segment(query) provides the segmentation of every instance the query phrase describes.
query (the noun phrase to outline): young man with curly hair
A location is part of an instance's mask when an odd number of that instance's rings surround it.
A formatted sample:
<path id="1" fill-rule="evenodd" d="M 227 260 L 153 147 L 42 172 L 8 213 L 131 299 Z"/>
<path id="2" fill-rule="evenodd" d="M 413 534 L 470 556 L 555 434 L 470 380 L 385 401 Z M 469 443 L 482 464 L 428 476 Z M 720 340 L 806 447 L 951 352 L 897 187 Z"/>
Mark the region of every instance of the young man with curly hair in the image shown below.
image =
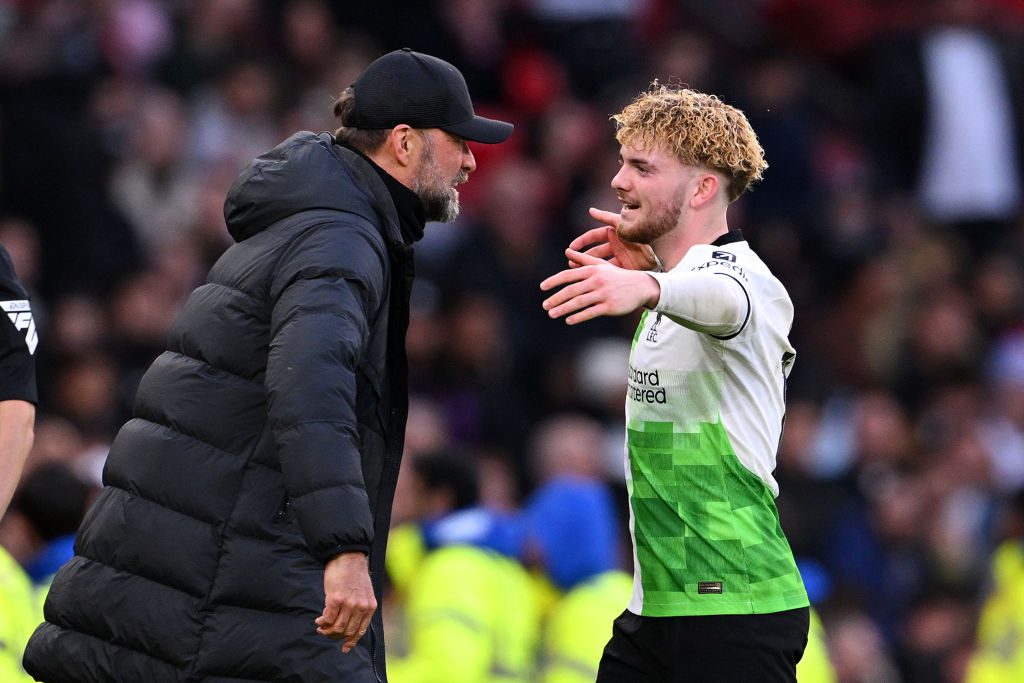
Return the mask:
<path id="1" fill-rule="evenodd" d="M 543 281 L 541 289 L 554 292 L 543 304 L 549 315 L 573 325 L 596 317 L 644 311 L 634 338 L 628 371 L 626 463 L 634 553 L 634 592 L 626 611 L 616 620 L 600 666 L 598 682 L 633 681 L 793 681 L 808 633 L 808 599 L 788 543 L 780 527 L 774 499 L 779 489 L 772 475 L 785 412 L 785 382 L 796 354 L 788 339 L 794 309 L 786 291 L 737 230 L 729 230 L 726 210 L 767 168 L 760 145 L 744 114 L 709 94 L 655 84 L 615 117 L 621 166 L 611 183 L 623 208 L 618 214 L 591 209 L 591 216 L 607 224 L 582 234 L 566 251 L 571 267 Z"/>

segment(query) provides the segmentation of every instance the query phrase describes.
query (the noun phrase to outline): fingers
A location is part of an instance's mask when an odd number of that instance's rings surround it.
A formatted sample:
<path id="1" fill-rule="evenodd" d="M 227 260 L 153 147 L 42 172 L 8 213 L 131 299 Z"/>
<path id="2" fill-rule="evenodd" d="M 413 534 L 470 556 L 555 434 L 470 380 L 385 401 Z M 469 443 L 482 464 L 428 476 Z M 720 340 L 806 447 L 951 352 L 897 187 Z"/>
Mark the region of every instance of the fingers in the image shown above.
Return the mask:
<path id="1" fill-rule="evenodd" d="M 317 626 L 317 630 L 323 635 L 327 635 L 326 631 L 333 627 L 339 616 L 342 604 L 340 600 L 333 599 L 329 595 L 325 601 L 325 607 L 322 615 L 314 621 Z"/>
<path id="2" fill-rule="evenodd" d="M 573 325 L 587 321 L 605 314 L 608 309 L 604 302 L 591 306 L 565 319 L 566 324 Z"/>
<path id="3" fill-rule="evenodd" d="M 612 245 L 608 243 L 604 243 L 586 250 L 584 253 L 598 259 L 606 260 L 614 256 Z"/>
<path id="4" fill-rule="evenodd" d="M 572 297 L 560 305 L 554 307 L 549 310 L 549 316 L 553 318 L 557 318 L 577 312 L 595 306 L 596 304 L 603 303 L 603 296 L 598 292 L 590 291 L 586 291 L 576 296 Z M 572 316 L 565 321 L 572 325 L 572 320 L 577 316 Z"/>
<path id="5" fill-rule="evenodd" d="M 341 648 L 344 653 L 348 653 L 356 644 L 361 637 L 366 633 L 369 628 L 373 613 L 372 609 L 371 611 L 365 612 L 363 617 L 354 625 L 354 630 L 353 635 L 349 636 L 342 645 Z"/>
<path id="6" fill-rule="evenodd" d="M 548 311 L 550 317 L 556 318 L 564 314 L 564 310 L 562 313 L 556 312 L 559 307 L 577 297 L 587 293 L 593 289 L 591 285 L 586 281 L 582 281 L 565 287 L 545 300 L 542 305 L 544 309 Z"/>
<path id="7" fill-rule="evenodd" d="M 606 211 L 591 207 L 589 210 L 589 214 L 596 220 L 604 223 L 614 228 L 618 227 L 622 217 L 617 213 Z"/>
<path id="8" fill-rule="evenodd" d="M 618 266 L 618 260 L 615 256 L 612 246 L 607 243 L 603 243 L 588 249 L 583 253 L 613 264 Z M 582 265 L 570 259 L 567 263 L 569 268 L 578 268 Z"/>
<path id="9" fill-rule="evenodd" d="M 333 600 L 329 598 L 323 614 L 314 621 L 317 626 L 317 633 L 334 640 L 338 640 L 346 636 L 345 629 L 351 617 L 351 608 L 339 601 L 336 607 L 332 607 Z M 331 613 L 335 614 L 333 618 L 329 616 Z"/>
<path id="10" fill-rule="evenodd" d="M 610 235 L 614 235 L 614 229 L 606 226 L 590 229 L 577 237 L 569 244 L 570 248 L 579 250 L 588 245 L 607 242 L 611 239 Z"/>
<path id="11" fill-rule="evenodd" d="M 353 610 L 348 621 L 343 628 L 344 641 L 341 646 L 342 652 L 347 653 L 354 647 L 365 632 L 361 627 L 363 611 L 359 611 Z"/>
<path id="12" fill-rule="evenodd" d="M 548 291 L 557 287 L 584 279 L 589 275 L 589 270 L 577 268 L 577 269 L 564 270 L 546 279 L 540 283 L 541 290 Z"/>
<path id="13" fill-rule="evenodd" d="M 323 614 L 314 621 L 317 627 L 317 633 L 333 640 L 344 640 L 341 646 L 343 652 L 348 653 L 358 642 L 368 629 L 370 621 L 376 609 L 376 600 L 372 598 L 366 600 L 358 597 L 354 594 L 345 596 L 335 594 L 327 597 Z"/>
<path id="14" fill-rule="evenodd" d="M 577 263 L 580 265 L 602 265 L 606 262 L 602 259 L 592 255 L 574 250 L 570 248 L 571 249 L 566 249 L 566 255 L 572 263 L 573 262 Z"/>

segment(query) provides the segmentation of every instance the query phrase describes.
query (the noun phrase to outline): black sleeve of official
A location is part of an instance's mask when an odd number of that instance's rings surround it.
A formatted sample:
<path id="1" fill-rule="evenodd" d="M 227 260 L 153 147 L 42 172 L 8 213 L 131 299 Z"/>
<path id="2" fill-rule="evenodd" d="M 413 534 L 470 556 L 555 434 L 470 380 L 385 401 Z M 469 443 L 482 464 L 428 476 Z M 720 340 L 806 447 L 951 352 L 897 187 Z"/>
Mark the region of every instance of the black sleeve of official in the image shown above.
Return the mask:
<path id="1" fill-rule="evenodd" d="M 4 248 L 0 245 L 0 400 L 21 400 L 37 403 L 35 352 L 38 342 L 37 332 L 27 292 L 16 278 L 10 256 Z"/>

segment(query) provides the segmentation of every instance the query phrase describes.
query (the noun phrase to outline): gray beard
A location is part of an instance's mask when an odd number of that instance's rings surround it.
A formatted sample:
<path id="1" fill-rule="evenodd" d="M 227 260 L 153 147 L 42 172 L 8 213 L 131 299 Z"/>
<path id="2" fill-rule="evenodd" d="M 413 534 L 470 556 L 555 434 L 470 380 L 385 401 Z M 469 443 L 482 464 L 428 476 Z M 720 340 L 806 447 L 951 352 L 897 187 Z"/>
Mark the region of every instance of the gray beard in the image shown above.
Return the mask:
<path id="1" fill-rule="evenodd" d="M 460 205 L 457 191 L 453 187 L 441 188 L 424 188 L 422 182 L 417 193 L 424 205 L 426 221 L 442 222 L 446 223 L 454 221 L 458 217 L 460 210 Z"/>
<path id="2" fill-rule="evenodd" d="M 436 167 L 433 144 L 428 137 L 424 137 L 425 153 L 420 175 L 416 180 L 415 190 L 424 206 L 426 220 L 446 223 L 454 221 L 460 212 L 459 193 L 451 184 L 466 181 L 466 175 L 462 172 L 452 181 L 447 182 L 442 179 Z"/>

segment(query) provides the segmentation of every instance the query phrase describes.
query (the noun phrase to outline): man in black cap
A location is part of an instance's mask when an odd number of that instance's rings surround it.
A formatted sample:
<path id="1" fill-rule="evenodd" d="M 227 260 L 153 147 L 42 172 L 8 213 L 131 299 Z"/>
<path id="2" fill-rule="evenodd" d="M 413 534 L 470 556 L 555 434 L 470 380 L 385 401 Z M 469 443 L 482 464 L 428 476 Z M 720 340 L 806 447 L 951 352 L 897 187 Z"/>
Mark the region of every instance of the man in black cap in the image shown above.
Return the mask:
<path id="1" fill-rule="evenodd" d="M 407 402 L 407 370 L 404 346 L 412 274 L 412 248 L 428 220 L 450 221 L 458 214 L 458 185 L 477 166 L 466 140 L 497 144 L 510 136 L 512 125 L 475 116 L 463 76 L 450 63 L 405 49 L 390 53 L 373 62 L 335 104 L 342 125 L 335 134 L 300 132 L 253 162 L 238 178 L 226 198 L 225 217 L 235 241 L 187 301 L 171 333 L 167 351 L 154 362 L 139 385 L 134 418 L 123 427 L 112 446 L 104 474 L 104 488 L 79 531 L 75 556 L 55 577 L 45 608 L 46 621 L 34 634 L 25 655 L 26 670 L 42 681 L 386 681 L 379 601 L 391 504 L 403 447 Z"/>

